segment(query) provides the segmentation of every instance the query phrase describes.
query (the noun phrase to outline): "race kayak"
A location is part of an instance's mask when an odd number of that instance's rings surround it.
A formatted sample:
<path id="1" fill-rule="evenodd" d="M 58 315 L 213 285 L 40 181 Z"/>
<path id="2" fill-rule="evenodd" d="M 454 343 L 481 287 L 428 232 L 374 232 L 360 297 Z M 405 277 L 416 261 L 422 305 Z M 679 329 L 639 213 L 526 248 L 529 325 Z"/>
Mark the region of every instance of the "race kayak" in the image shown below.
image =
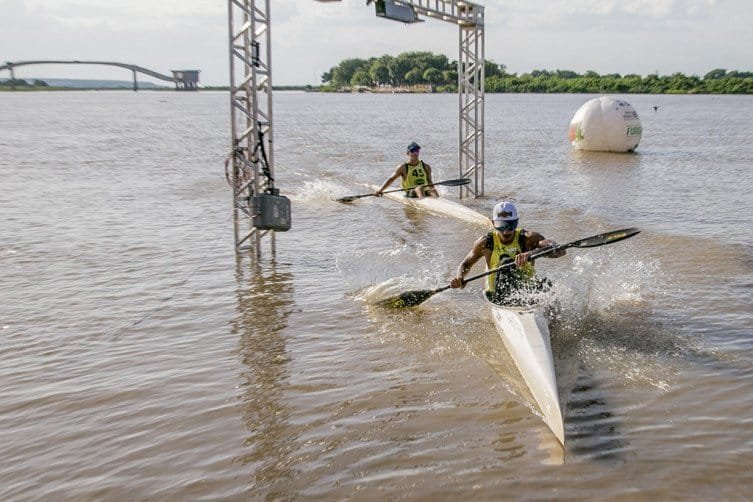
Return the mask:
<path id="1" fill-rule="evenodd" d="M 564 444 L 564 424 L 561 412 L 547 319 L 543 307 L 536 306 L 524 307 L 502 306 L 486 300 L 490 306 L 495 324 L 509 353 L 514 361 L 543 416 L 543 420 L 549 427 L 563 446 Z"/>
<path id="2" fill-rule="evenodd" d="M 384 193 L 383 197 L 420 208 L 434 214 L 447 217 L 457 218 L 483 227 L 492 228 L 490 219 L 475 211 L 459 203 L 444 197 L 425 197 L 421 199 L 405 197 L 403 192 L 394 192 L 392 193 Z M 375 191 L 380 187 L 373 185 L 367 185 Z"/>

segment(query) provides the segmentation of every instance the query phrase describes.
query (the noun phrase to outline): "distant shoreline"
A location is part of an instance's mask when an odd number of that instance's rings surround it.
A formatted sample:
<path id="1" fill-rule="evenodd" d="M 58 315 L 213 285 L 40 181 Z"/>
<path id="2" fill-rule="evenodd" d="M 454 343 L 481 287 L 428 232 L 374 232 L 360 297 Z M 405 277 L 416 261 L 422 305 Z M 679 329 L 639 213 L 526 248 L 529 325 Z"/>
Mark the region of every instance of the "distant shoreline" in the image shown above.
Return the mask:
<path id="1" fill-rule="evenodd" d="M 637 92 L 604 90 L 602 91 L 565 92 L 528 91 L 509 92 L 494 92 L 486 91 L 485 95 L 510 94 L 569 94 L 573 95 L 581 94 L 630 95 L 685 95 L 690 96 L 727 95 L 732 96 L 753 95 L 753 92 Z M 338 90 L 338 91 L 302 88 L 286 86 L 282 88 L 272 88 L 276 92 L 292 92 L 290 91 L 329 94 L 381 94 L 385 95 L 394 94 L 455 94 L 449 91 L 434 92 L 396 91 L 392 92 L 363 90 L 357 91 Z M 33 87 L 13 89 L 0 86 L 0 93 L 66 92 L 99 91 L 134 92 L 133 89 L 121 88 L 81 88 L 59 87 Z M 172 92 L 189 93 L 207 91 L 213 92 L 222 91 L 229 91 L 229 87 L 216 87 L 201 87 L 196 91 L 177 91 L 171 88 L 149 88 L 139 89 L 135 92 Z"/>
<path id="2" fill-rule="evenodd" d="M 335 89 L 329 86 L 297 85 L 286 85 L 282 86 L 273 86 L 273 91 L 278 92 L 293 91 L 319 93 L 358 94 L 366 93 L 381 94 L 456 94 L 456 89 L 443 88 L 439 89 L 426 85 L 404 86 L 392 88 L 383 86 L 377 87 L 360 86 L 353 88 L 343 88 Z M 519 91 L 515 90 L 497 91 L 486 90 L 484 94 L 612 94 L 629 95 L 633 94 L 668 95 L 753 95 L 753 92 L 729 91 L 719 90 L 711 92 L 701 92 L 690 90 L 683 91 L 673 90 L 665 92 L 642 92 L 630 90 L 592 89 L 581 91 L 555 91 L 544 89 Z M 78 87 L 29 85 L 13 87 L 0 83 L 0 92 L 43 92 L 96 91 L 121 91 L 134 92 L 132 87 Z M 150 87 L 137 88 L 137 92 L 178 92 L 229 91 L 229 86 L 213 86 L 199 87 L 197 91 L 191 91 L 177 90 L 172 87 Z"/>
<path id="3" fill-rule="evenodd" d="M 0 92 L 30 92 L 53 91 L 128 91 L 133 92 L 133 86 L 66 86 L 54 85 L 20 85 L 12 86 L 0 81 Z M 292 86 L 273 86 L 273 91 L 297 91 L 320 92 L 320 86 L 304 85 L 294 85 Z M 155 91 L 162 92 L 166 91 L 173 92 L 177 90 L 173 87 L 161 86 L 139 86 L 136 91 Z M 229 86 L 200 86 L 197 90 L 212 91 L 229 91 Z M 194 92 L 196 91 L 181 90 L 178 92 Z"/>

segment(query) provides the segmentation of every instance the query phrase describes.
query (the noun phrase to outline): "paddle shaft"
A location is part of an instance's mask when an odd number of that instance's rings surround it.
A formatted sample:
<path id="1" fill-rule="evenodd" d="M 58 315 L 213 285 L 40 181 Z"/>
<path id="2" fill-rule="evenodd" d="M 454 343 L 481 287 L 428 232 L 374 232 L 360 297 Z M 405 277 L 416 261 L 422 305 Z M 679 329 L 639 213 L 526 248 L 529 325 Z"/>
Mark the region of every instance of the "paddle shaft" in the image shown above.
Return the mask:
<path id="1" fill-rule="evenodd" d="M 411 190 L 415 188 L 421 188 L 441 185 L 450 186 L 460 186 L 469 184 L 471 180 L 467 178 L 462 178 L 460 179 L 456 179 L 446 180 L 428 184 L 415 186 L 410 188 L 402 188 L 383 191 L 381 194 L 398 192 Z M 376 193 L 368 193 L 370 194 L 365 194 L 342 197 L 337 201 L 351 201 L 356 199 L 365 197 L 376 196 Z"/>
<path id="2" fill-rule="evenodd" d="M 471 281 L 484 277 L 505 269 L 515 266 L 515 261 L 510 261 L 498 267 L 463 279 L 464 284 Z M 544 248 L 535 252 L 532 252 L 529 256 L 529 260 L 531 260 L 574 246 L 571 242 L 570 244 L 566 244 L 552 247 Z"/>
<path id="3" fill-rule="evenodd" d="M 447 180 L 437 182 L 423 185 L 419 185 L 409 188 L 404 188 L 387 190 L 380 193 L 391 193 L 410 190 L 417 188 L 431 187 L 432 186 L 441 185 L 458 186 L 465 185 L 470 183 L 470 179 L 466 178 L 457 179 Z M 375 194 L 367 194 L 370 195 L 377 195 Z"/>
<path id="4" fill-rule="evenodd" d="M 583 248 L 599 246 L 619 241 L 635 235 L 641 231 L 635 228 L 629 228 L 627 229 L 613 231 L 581 239 L 564 244 L 540 249 L 532 252 L 529 256 L 529 260 L 535 259 L 544 256 L 573 247 L 578 247 Z M 484 277 L 515 265 L 514 261 L 500 266 L 494 269 L 489 270 L 464 279 L 465 283 Z M 449 285 L 439 290 L 448 289 Z"/>
<path id="5" fill-rule="evenodd" d="M 633 236 L 640 232 L 637 228 L 629 228 L 605 233 L 559 245 L 540 249 L 533 252 L 529 255 L 529 260 L 531 260 L 573 247 L 578 247 L 582 248 L 599 246 L 619 241 Z M 495 268 L 463 279 L 464 284 L 514 266 L 516 262 L 512 261 Z M 432 290 L 432 295 L 451 288 L 449 284 Z"/>
<path id="6" fill-rule="evenodd" d="M 498 267 L 463 279 L 463 285 L 474 280 L 484 277 L 515 265 L 515 262 L 509 262 Z M 532 253 L 528 259 L 533 259 L 555 252 L 555 251 L 565 249 L 574 245 L 571 243 L 564 245 L 541 249 L 540 251 Z M 451 288 L 452 286 L 450 284 L 431 290 L 428 294 L 433 295 Z"/>

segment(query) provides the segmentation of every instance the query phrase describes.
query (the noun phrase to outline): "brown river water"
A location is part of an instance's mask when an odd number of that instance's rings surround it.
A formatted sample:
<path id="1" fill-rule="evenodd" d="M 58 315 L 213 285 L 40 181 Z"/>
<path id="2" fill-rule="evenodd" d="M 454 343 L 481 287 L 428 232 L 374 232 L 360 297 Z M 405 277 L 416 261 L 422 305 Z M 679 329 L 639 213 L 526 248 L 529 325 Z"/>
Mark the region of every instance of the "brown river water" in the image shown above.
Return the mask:
<path id="1" fill-rule="evenodd" d="M 369 191 L 362 185 L 382 182 L 403 158 L 405 145 L 417 140 L 437 179 L 457 178 L 457 97 L 453 95 L 331 95 L 282 92 L 275 96 L 275 156 L 278 188 L 293 201 L 293 229 L 277 235 L 275 255 L 265 241 L 261 260 L 234 255 L 230 195 L 221 164 L 230 146 L 228 93 L 114 92 L 0 93 L 0 452 L 0 500 L 222 499 L 227 500 L 458 499 L 745 500 L 753 487 L 753 196 L 753 96 L 623 96 L 640 114 L 644 133 L 636 154 L 574 153 L 566 139 L 570 118 L 591 95 L 488 95 L 486 103 L 486 197 L 462 201 L 486 216 L 497 199 L 510 198 L 519 203 L 521 225 L 563 243 L 611 229 L 636 226 L 643 231 L 632 239 L 603 248 L 571 249 L 565 258 L 540 261 L 536 268 L 553 280 L 560 313 L 552 322 L 552 343 L 567 441 L 562 449 L 540 417 L 481 300 L 481 282 L 437 295 L 415 310 L 387 310 L 373 304 L 374 291 L 418 289 L 446 284 L 481 230 L 459 220 L 427 214 L 387 199 L 366 198 L 346 206 L 333 198 Z M 441 188 L 445 197 L 456 199 L 457 189 Z"/>

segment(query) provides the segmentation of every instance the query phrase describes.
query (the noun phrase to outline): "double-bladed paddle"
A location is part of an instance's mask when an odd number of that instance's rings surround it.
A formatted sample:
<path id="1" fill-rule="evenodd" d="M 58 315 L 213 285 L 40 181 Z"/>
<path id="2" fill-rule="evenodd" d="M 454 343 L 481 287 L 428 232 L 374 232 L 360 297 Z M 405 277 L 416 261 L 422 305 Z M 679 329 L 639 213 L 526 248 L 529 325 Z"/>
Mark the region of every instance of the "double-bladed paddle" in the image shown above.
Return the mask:
<path id="1" fill-rule="evenodd" d="M 560 245 L 540 249 L 531 253 L 528 259 L 534 259 L 562 250 L 573 247 L 584 248 L 595 247 L 621 241 L 637 234 L 641 231 L 635 227 L 607 232 Z M 414 307 L 424 302 L 434 295 L 451 288 L 450 284 L 430 290 L 420 290 L 410 291 L 379 301 L 377 305 L 393 308 Z M 515 262 L 509 262 L 496 268 L 465 278 L 463 282 L 467 283 L 476 279 L 487 276 L 507 268 L 515 266 Z"/>
<path id="2" fill-rule="evenodd" d="M 436 182 L 431 184 L 419 185 L 415 187 L 388 190 L 381 193 L 390 193 L 410 190 L 414 188 L 420 188 L 440 185 L 449 186 L 461 186 L 469 184 L 471 180 L 468 178 L 464 178 L 460 179 L 454 179 Z M 376 193 L 370 193 L 366 194 L 346 196 L 335 200 L 339 202 L 350 202 L 360 198 L 372 196 L 376 196 Z"/>

